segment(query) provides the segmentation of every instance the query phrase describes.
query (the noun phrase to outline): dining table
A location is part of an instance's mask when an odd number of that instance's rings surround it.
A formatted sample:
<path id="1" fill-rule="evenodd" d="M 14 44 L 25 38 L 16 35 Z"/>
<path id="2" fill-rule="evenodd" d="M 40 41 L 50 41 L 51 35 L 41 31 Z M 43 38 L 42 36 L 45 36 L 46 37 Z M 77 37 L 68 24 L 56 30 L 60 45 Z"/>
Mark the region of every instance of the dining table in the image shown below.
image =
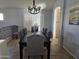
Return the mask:
<path id="1" fill-rule="evenodd" d="M 24 47 L 27 47 L 27 42 L 26 37 L 27 39 L 28 34 L 22 39 L 20 39 L 19 44 L 20 57 L 20 59 L 23 59 L 23 51 Z M 47 59 L 50 59 L 50 42 L 51 44 L 50 38 L 46 38 L 44 41 L 44 47 L 48 48 L 47 49 Z M 41 35 L 41 34 L 40 33 L 40 35 Z"/>

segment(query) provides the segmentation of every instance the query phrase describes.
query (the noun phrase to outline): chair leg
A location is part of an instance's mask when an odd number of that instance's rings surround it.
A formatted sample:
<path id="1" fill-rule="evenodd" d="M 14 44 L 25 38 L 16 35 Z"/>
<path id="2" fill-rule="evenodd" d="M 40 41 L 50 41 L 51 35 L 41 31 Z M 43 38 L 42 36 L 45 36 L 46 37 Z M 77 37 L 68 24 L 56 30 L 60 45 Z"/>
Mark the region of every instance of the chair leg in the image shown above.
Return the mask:
<path id="1" fill-rule="evenodd" d="M 30 59 L 30 56 L 28 56 L 28 59 Z"/>
<path id="2" fill-rule="evenodd" d="M 41 55 L 41 59 L 43 59 L 43 55 Z"/>

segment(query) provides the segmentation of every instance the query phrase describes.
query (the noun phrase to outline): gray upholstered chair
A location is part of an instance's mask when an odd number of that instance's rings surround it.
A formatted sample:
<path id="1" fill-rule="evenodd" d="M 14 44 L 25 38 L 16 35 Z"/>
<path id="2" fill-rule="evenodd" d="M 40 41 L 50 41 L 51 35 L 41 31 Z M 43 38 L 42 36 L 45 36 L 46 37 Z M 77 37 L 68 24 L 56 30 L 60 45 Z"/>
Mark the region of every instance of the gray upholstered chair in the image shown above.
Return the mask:
<path id="1" fill-rule="evenodd" d="M 45 38 L 43 36 L 35 34 L 28 36 L 27 39 L 27 47 L 28 55 L 28 59 L 34 56 L 40 56 L 41 58 L 42 59 L 43 59 L 44 53 L 43 55 L 44 49 L 44 40 Z"/>

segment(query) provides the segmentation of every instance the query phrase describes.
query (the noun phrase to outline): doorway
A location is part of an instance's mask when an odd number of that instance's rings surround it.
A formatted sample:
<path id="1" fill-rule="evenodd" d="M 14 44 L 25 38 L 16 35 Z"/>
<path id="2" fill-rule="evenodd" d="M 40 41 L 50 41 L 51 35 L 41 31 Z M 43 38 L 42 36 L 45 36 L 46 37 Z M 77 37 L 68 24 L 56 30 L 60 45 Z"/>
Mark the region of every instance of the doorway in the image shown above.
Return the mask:
<path id="1" fill-rule="evenodd" d="M 54 13 L 54 23 L 53 30 L 54 28 L 53 33 L 53 39 L 59 38 L 60 36 L 60 23 L 61 11 L 61 7 L 56 7 Z"/>

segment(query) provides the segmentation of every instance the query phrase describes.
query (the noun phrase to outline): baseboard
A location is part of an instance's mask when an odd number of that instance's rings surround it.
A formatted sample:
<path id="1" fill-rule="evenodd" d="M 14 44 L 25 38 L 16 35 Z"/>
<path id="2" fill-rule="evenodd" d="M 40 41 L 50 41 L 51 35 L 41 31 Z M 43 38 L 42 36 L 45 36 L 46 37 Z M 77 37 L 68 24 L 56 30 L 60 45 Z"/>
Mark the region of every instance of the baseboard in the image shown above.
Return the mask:
<path id="1" fill-rule="evenodd" d="M 72 54 L 64 45 L 63 47 L 69 54 L 73 56 L 73 58 L 77 59 L 77 57 Z"/>

